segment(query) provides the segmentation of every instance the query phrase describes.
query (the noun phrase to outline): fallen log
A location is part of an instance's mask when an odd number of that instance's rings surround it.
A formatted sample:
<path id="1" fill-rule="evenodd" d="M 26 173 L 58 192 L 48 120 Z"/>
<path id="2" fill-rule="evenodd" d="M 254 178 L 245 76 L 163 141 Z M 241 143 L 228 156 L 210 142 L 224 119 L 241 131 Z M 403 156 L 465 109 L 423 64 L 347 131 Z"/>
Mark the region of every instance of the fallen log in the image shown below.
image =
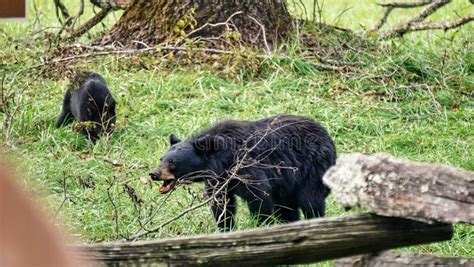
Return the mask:
<path id="1" fill-rule="evenodd" d="M 147 241 L 89 244 L 79 246 L 77 252 L 82 259 L 99 261 L 109 265 L 120 264 L 133 264 L 146 263 L 176 265 L 211 265 L 215 266 L 224 265 L 265 265 L 307 263 L 347 256 L 368 253 L 404 246 L 447 240 L 452 237 L 452 229 L 450 225 L 438 223 L 430 224 L 399 218 L 393 218 L 374 215 L 358 215 L 349 217 L 327 218 L 300 221 L 294 223 L 236 232 Z"/>
<path id="2" fill-rule="evenodd" d="M 429 255 L 406 253 L 395 253 L 390 251 L 386 251 L 377 254 L 363 255 L 340 259 L 336 261 L 334 267 L 391 267 L 412 266 L 416 266 L 420 267 L 425 266 L 474 266 L 474 258 L 441 257 L 438 257 Z"/>
<path id="3" fill-rule="evenodd" d="M 383 154 L 368 155 L 358 154 L 343 155 L 337 160 L 337 164 L 327 171 L 323 179 L 330 188 L 333 195 L 337 201 L 345 207 L 358 207 L 380 215 L 409 218 L 424 221 L 436 221 L 448 223 L 466 222 L 474 225 L 474 173 L 461 169 L 443 165 L 420 163 L 399 159 Z"/>

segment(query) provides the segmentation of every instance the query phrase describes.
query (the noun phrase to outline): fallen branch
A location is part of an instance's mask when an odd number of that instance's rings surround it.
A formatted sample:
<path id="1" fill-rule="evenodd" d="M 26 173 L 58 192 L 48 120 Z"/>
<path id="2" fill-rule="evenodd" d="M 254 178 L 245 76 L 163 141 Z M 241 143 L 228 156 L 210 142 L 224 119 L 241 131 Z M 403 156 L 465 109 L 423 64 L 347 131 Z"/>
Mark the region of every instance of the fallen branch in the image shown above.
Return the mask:
<path id="1" fill-rule="evenodd" d="M 171 46 L 165 46 L 163 47 L 157 46 L 155 47 L 151 47 L 140 49 L 128 49 L 120 50 L 100 51 L 92 53 L 87 53 L 61 58 L 51 60 L 49 63 L 57 63 L 79 59 L 88 58 L 92 58 L 101 56 L 112 55 L 130 55 L 144 53 L 148 53 L 164 51 L 185 51 L 206 52 L 216 54 L 235 54 L 235 52 L 226 50 L 215 49 L 207 48 L 190 48 L 182 46 L 175 47 Z M 41 65 L 35 66 L 37 67 Z"/>
<path id="2" fill-rule="evenodd" d="M 214 266 L 239 265 L 252 265 L 256 266 L 286 264 L 307 263 L 347 256 L 366 253 L 404 246 L 451 239 L 452 233 L 451 225 L 439 224 L 428 224 L 404 219 L 384 217 L 372 215 L 359 215 L 357 216 L 305 220 L 293 223 L 264 228 L 221 234 L 204 235 L 148 241 L 108 243 L 80 245 L 77 253 L 84 260 L 94 260 L 108 264 L 122 264 L 191 265 Z"/>
<path id="3" fill-rule="evenodd" d="M 105 8 L 100 10 L 95 16 L 90 19 L 77 29 L 73 32 L 71 34 L 69 38 L 74 39 L 81 36 L 104 19 L 112 9 L 110 8 Z"/>
<path id="4" fill-rule="evenodd" d="M 330 187 L 335 200 L 345 207 L 360 207 L 364 209 L 381 215 L 408 218 L 424 221 L 438 221 L 448 223 L 464 222 L 474 224 L 474 173 L 457 168 L 435 164 L 418 163 L 395 158 L 385 154 L 365 155 L 356 153 L 343 155 L 337 160 L 337 164 L 328 170 L 322 180 Z"/>

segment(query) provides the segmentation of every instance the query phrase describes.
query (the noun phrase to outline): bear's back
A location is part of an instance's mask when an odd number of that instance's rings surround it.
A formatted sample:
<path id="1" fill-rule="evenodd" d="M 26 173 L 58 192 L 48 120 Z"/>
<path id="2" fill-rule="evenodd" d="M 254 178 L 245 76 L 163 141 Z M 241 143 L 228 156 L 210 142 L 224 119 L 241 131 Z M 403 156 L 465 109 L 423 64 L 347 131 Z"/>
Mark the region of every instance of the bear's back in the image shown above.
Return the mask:
<path id="1" fill-rule="evenodd" d="M 97 73 L 88 72 L 79 74 L 75 77 L 72 83 L 72 88 L 70 89 L 71 95 L 71 111 L 78 120 L 91 119 L 91 116 L 96 117 L 100 117 L 100 114 L 105 111 L 104 105 L 114 108 L 115 102 L 103 78 Z M 85 112 L 89 114 L 82 114 Z"/>

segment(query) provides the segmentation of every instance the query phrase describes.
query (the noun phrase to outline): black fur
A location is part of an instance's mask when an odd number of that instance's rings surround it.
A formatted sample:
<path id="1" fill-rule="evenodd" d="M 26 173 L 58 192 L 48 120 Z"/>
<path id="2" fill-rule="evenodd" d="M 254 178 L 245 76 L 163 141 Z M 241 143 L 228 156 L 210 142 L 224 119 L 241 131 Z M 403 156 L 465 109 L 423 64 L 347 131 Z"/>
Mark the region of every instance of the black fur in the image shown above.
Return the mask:
<path id="1" fill-rule="evenodd" d="M 230 173 L 237 164 L 242 164 L 237 173 L 241 180 L 231 180 L 225 190 L 217 196 L 211 207 L 219 228 L 227 230 L 234 225 L 233 216 L 235 212 L 235 195 L 243 198 L 248 204 L 250 212 L 262 222 L 272 215 L 277 215 L 282 221 L 291 222 L 299 219 L 299 208 L 307 219 L 325 215 L 325 200 L 330 190 L 322 183 L 322 176 L 330 166 L 334 165 L 336 157 L 335 145 L 325 129 L 313 120 L 305 117 L 286 115 L 280 115 L 256 121 L 245 121 L 229 120 L 221 122 L 182 142 L 174 136 L 170 136 L 171 147 L 162 158 L 157 170 L 151 173 L 153 179 L 159 179 L 163 170 L 173 174 L 179 181 L 192 180 L 205 181 L 208 194 L 213 192 L 229 178 Z M 211 178 L 208 173 L 215 173 L 219 178 Z"/>
<path id="2" fill-rule="evenodd" d="M 97 73 L 87 72 L 82 72 L 75 76 L 70 87 L 64 97 L 63 105 L 61 113 L 56 123 L 57 128 L 70 123 L 75 119 L 80 122 L 94 122 L 90 128 L 82 127 L 80 131 L 85 135 L 93 142 L 97 141 L 104 128 L 111 133 L 116 122 L 115 113 L 115 107 L 116 103 L 109 90 L 103 77 Z"/>

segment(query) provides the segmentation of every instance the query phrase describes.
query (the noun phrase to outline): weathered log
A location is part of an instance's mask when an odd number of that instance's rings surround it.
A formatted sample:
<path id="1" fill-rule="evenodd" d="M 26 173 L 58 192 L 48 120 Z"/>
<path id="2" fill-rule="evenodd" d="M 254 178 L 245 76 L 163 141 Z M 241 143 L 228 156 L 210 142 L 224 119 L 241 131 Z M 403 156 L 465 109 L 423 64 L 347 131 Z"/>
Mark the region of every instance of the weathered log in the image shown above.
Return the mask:
<path id="1" fill-rule="evenodd" d="M 264 228 L 236 232 L 147 241 L 81 245 L 78 253 L 83 259 L 100 261 L 110 265 L 119 264 L 149 263 L 175 265 L 210 265 L 217 266 L 230 264 L 249 265 L 265 265 L 306 263 L 359 254 L 370 253 L 391 248 L 451 239 L 452 233 L 452 226 L 444 224 L 427 224 L 411 220 L 373 215 L 360 215 L 356 216 L 307 220 L 293 223 Z"/>
<path id="2" fill-rule="evenodd" d="M 412 266 L 416 266 L 420 267 L 427 266 L 474 266 L 474 258 L 441 257 L 439 257 L 428 255 L 405 253 L 396 253 L 389 251 L 367 255 L 362 255 L 336 260 L 334 267 L 389 267 Z"/>
<path id="3" fill-rule="evenodd" d="M 457 168 L 435 164 L 417 163 L 392 157 L 384 154 L 367 155 L 359 154 L 349 154 L 339 157 L 336 165 L 329 169 L 323 178 L 324 182 L 330 187 L 335 199 L 345 207 L 359 207 L 380 215 L 409 218 L 424 221 L 436 221 L 448 223 L 464 222 L 474 224 L 474 173 Z"/>

